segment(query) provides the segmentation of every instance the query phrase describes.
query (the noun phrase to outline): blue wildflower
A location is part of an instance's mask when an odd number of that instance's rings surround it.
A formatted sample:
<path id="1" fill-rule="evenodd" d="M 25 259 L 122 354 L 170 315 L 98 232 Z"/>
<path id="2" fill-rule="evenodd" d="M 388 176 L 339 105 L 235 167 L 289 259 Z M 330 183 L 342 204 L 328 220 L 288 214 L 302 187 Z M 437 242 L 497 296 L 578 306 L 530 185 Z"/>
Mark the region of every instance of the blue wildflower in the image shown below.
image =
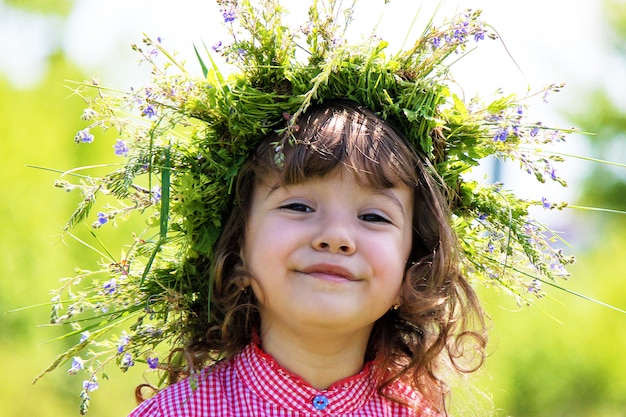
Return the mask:
<path id="1" fill-rule="evenodd" d="M 546 197 L 542 197 L 542 202 L 543 208 L 548 209 L 550 209 L 552 206 L 548 199 Z"/>
<path id="2" fill-rule="evenodd" d="M 158 203 L 161 199 L 161 187 L 159 186 L 154 186 L 151 191 L 153 204 L 154 203 Z"/>
<path id="3" fill-rule="evenodd" d="M 236 17 L 236 13 L 234 8 L 230 8 L 230 9 L 224 11 L 223 14 L 224 21 L 225 23 L 232 22 L 234 21 Z"/>
<path id="4" fill-rule="evenodd" d="M 508 136 L 509 131 L 508 127 L 504 127 L 506 128 L 501 128 L 497 130 L 493 140 L 497 142 L 505 142 Z"/>
<path id="5" fill-rule="evenodd" d="M 528 292 L 536 294 L 540 294 L 542 288 L 542 284 L 539 280 L 535 279 L 531 282 L 531 283 L 528 288 Z"/>
<path id="6" fill-rule="evenodd" d="M 116 145 L 113 145 L 115 155 L 122 156 L 126 157 L 128 155 L 129 149 L 124 141 L 120 139 L 118 139 L 115 144 Z"/>
<path id="7" fill-rule="evenodd" d="M 118 344 L 117 352 L 121 354 L 130 341 L 130 338 L 125 331 L 123 331 Z"/>
<path id="8" fill-rule="evenodd" d="M 487 249 L 489 253 L 493 253 L 495 249 L 495 245 L 494 247 L 493 243 L 489 242 L 487 246 Z"/>
<path id="9" fill-rule="evenodd" d="M 468 30 L 469 24 L 467 21 L 461 23 L 455 27 L 454 26 L 453 35 L 453 40 L 458 41 L 456 42 L 461 43 L 465 42 L 466 37 L 468 34 Z"/>
<path id="10" fill-rule="evenodd" d="M 108 221 L 108 216 L 103 212 L 98 212 L 97 214 L 97 218 L 98 224 L 103 225 L 107 223 Z"/>
<path id="11" fill-rule="evenodd" d="M 432 40 L 432 44 L 435 49 L 437 49 L 441 47 L 441 44 L 442 42 L 440 37 L 436 37 Z"/>
<path id="12" fill-rule="evenodd" d="M 92 143 L 94 140 L 94 135 L 90 133 L 90 129 L 88 128 L 84 128 L 86 129 L 81 130 L 76 134 L 75 139 L 74 138 L 75 143 Z"/>
<path id="13" fill-rule="evenodd" d="M 142 111 L 142 115 L 145 116 L 150 119 L 156 115 L 156 109 L 150 104 L 148 104 Z"/>
<path id="14" fill-rule="evenodd" d="M 158 358 L 156 357 L 148 357 L 147 360 L 148 365 L 150 369 L 157 369 L 159 364 Z"/>
<path id="15" fill-rule="evenodd" d="M 554 262 L 550 264 L 550 268 L 555 271 L 556 275 L 561 276 L 569 276 L 570 274 L 560 261 L 556 260 Z"/>
<path id="16" fill-rule="evenodd" d="M 550 167 L 549 171 L 551 179 L 553 180 L 557 180 L 558 176 L 557 173 L 556 168 L 552 167 Z"/>
<path id="17" fill-rule="evenodd" d="M 478 217 L 479 220 L 483 221 L 487 219 L 488 218 L 488 214 L 486 213 L 480 213 Z"/>
<path id="18" fill-rule="evenodd" d="M 219 41 L 212 46 L 212 50 L 216 52 L 219 52 L 222 46 L 222 43 L 223 42 Z"/>
<path id="19" fill-rule="evenodd" d="M 73 357 L 71 366 L 67 373 L 70 375 L 74 375 L 79 371 L 83 369 L 84 369 L 84 362 L 82 358 L 78 357 Z"/>
<path id="20" fill-rule="evenodd" d="M 99 387 L 98 383 L 95 379 L 95 377 L 93 377 L 89 380 L 87 380 L 83 381 L 83 389 L 88 392 L 92 392 L 98 389 Z"/>
<path id="21" fill-rule="evenodd" d="M 79 343 L 82 343 L 89 339 L 90 335 L 90 333 L 89 331 L 85 331 L 81 333 L 81 337 L 80 338 Z"/>
<path id="22" fill-rule="evenodd" d="M 539 126 L 536 126 L 531 129 L 530 134 L 531 137 L 535 137 L 539 132 L 540 128 Z"/>
<path id="23" fill-rule="evenodd" d="M 110 295 L 114 294 L 117 288 L 117 283 L 115 278 L 112 278 L 104 284 L 103 287 L 104 292 L 108 295 Z"/>
<path id="24" fill-rule="evenodd" d="M 126 353 L 122 358 L 121 362 L 121 366 L 127 368 L 133 366 L 134 366 L 134 362 L 130 353 Z"/>
<path id="25" fill-rule="evenodd" d="M 86 108 L 83 112 L 81 119 L 87 121 L 92 120 L 97 114 L 94 110 L 90 108 Z"/>
<path id="26" fill-rule="evenodd" d="M 483 30 L 476 32 L 474 35 L 474 41 L 477 42 L 483 40 L 484 40 L 485 35 L 485 31 L 481 31 Z"/>

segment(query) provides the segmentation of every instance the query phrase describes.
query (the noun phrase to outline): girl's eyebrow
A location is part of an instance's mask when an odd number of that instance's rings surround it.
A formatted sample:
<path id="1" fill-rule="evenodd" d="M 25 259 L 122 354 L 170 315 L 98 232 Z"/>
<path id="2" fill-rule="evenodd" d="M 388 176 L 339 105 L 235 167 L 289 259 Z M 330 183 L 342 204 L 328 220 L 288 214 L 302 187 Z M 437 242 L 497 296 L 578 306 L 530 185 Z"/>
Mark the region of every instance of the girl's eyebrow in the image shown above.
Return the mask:
<path id="1" fill-rule="evenodd" d="M 395 194 L 390 189 L 384 188 L 372 188 L 373 194 L 382 196 L 386 200 L 390 202 L 399 209 L 403 216 L 406 218 L 407 214 L 404 206 Z"/>

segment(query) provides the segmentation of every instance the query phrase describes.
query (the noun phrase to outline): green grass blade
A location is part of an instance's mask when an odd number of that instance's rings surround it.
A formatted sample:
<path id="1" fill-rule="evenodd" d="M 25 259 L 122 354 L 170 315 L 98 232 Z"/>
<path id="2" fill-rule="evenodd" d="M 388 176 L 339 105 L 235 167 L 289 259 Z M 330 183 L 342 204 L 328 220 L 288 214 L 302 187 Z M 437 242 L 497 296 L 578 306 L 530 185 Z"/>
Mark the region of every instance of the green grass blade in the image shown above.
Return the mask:
<path id="1" fill-rule="evenodd" d="M 594 303 L 607 308 L 617 311 L 621 313 L 626 314 L 626 310 L 617 307 L 585 295 L 566 288 L 555 284 L 549 281 L 544 280 L 539 278 L 535 278 L 545 284 L 546 284 L 558 289 L 575 296 Z"/>
<path id="2" fill-rule="evenodd" d="M 611 213 L 617 214 L 626 215 L 626 211 L 612 209 L 595 207 L 584 206 L 574 205 L 567 205 L 567 208 L 579 209 L 582 210 L 593 211 Z"/>
<path id="3" fill-rule="evenodd" d="M 197 58 L 201 67 L 203 75 L 204 75 L 205 79 L 207 78 L 208 74 L 208 69 L 200 55 L 198 49 L 197 49 L 195 44 L 194 43 L 193 47 Z"/>
<path id="4" fill-rule="evenodd" d="M 160 222 L 160 240 L 164 241 L 167 235 L 169 211 L 170 180 L 171 170 L 171 148 L 169 147 L 164 149 L 165 155 L 165 161 L 164 165 L 161 169 L 161 199 Z"/>

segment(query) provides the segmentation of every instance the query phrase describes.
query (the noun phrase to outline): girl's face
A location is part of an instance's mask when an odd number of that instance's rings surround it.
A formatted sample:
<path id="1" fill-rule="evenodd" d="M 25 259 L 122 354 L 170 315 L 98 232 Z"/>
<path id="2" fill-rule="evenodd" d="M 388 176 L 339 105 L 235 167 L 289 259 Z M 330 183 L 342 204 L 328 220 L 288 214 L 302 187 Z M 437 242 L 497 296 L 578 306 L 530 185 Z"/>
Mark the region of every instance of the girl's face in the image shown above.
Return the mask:
<path id="1" fill-rule="evenodd" d="M 361 334 L 368 338 L 374 322 L 399 301 L 399 293 L 412 243 L 413 194 L 410 188 L 403 184 L 393 188 L 375 189 L 360 181 L 350 172 L 340 169 L 324 177 L 317 177 L 292 185 L 282 185 L 269 179 L 256 185 L 253 195 L 243 249 L 244 263 L 253 275 L 252 286 L 260 305 L 262 333 L 277 331 L 296 335 L 318 329 Z"/>

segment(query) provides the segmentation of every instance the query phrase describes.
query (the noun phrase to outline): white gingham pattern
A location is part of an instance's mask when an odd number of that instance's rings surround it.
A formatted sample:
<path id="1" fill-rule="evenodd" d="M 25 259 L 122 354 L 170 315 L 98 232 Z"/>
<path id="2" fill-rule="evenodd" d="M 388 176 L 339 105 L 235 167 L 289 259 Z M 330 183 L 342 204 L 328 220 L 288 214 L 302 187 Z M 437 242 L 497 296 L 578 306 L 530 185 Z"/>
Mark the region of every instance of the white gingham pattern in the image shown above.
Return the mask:
<path id="1" fill-rule="evenodd" d="M 345 379 L 334 384 L 326 390 L 315 389 L 296 376 L 283 369 L 255 344 L 251 344 L 230 361 L 202 371 L 199 375 L 197 389 L 193 391 L 187 379 L 165 389 L 152 398 L 139 405 L 128 417 L 194 417 L 217 416 L 242 417 L 298 417 L 321 416 L 372 417 L 439 417 L 438 413 L 427 405 L 424 399 L 406 385 L 397 384 L 389 388 L 391 392 L 406 399 L 414 408 L 409 408 L 386 399 L 378 394 L 370 362 L 359 374 Z M 312 401 L 319 394 L 328 398 L 328 404 L 324 410 L 316 410 Z"/>

